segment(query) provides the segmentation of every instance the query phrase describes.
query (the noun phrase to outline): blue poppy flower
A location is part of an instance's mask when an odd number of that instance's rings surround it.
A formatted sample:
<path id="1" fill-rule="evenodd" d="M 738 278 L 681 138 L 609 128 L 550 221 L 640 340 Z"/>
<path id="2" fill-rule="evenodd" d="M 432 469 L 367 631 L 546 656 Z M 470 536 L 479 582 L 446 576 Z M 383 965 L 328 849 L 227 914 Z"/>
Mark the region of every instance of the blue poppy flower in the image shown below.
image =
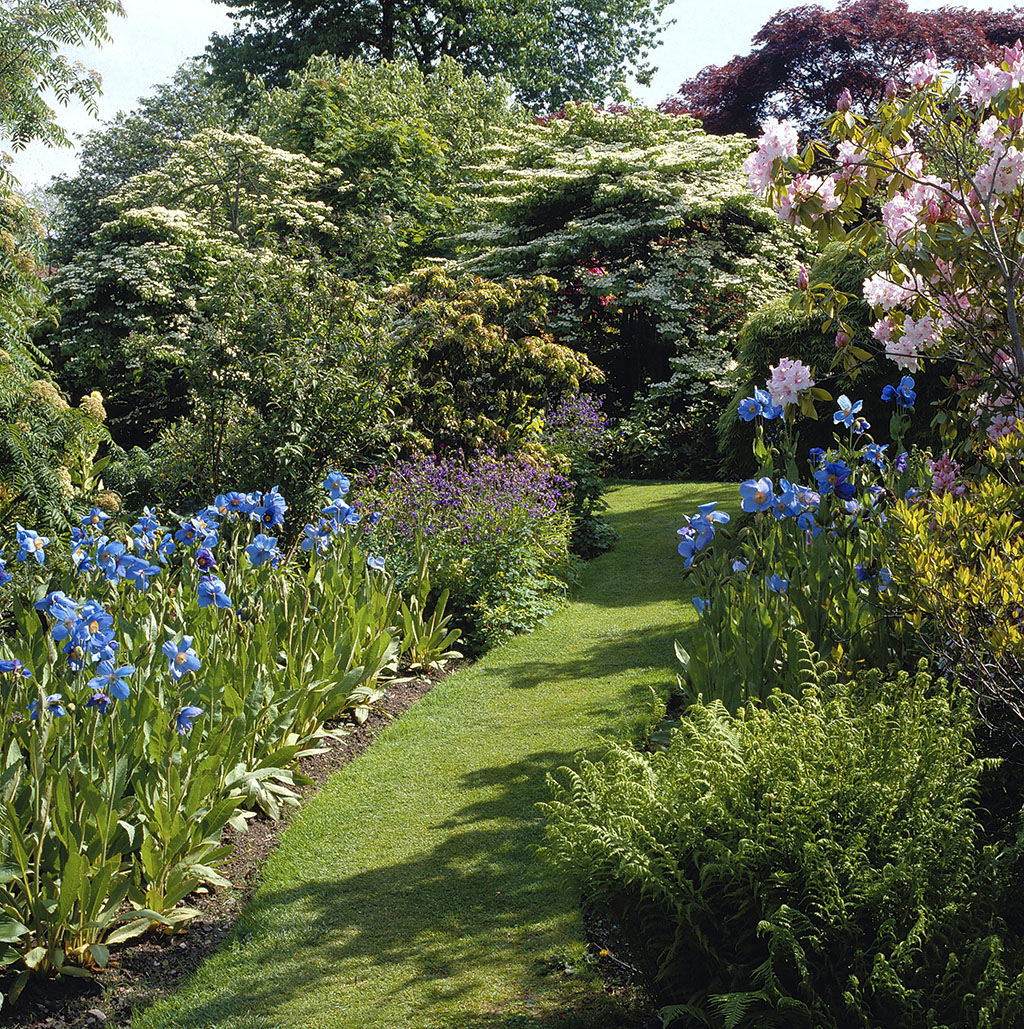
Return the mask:
<path id="1" fill-rule="evenodd" d="M 843 491 L 838 488 L 847 483 L 852 470 L 842 460 L 828 462 L 821 468 L 815 471 L 814 475 L 822 494 L 833 492 L 842 497 Z"/>
<path id="2" fill-rule="evenodd" d="M 178 713 L 176 717 L 176 730 L 179 735 L 186 735 L 192 728 L 194 719 L 205 712 L 199 707 L 189 705 L 182 708 Z"/>
<path id="3" fill-rule="evenodd" d="M 207 575 L 199 582 L 197 593 L 199 606 L 204 608 L 213 605 L 219 608 L 229 608 L 233 605 L 226 591 L 225 584 L 218 577 Z"/>
<path id="4" fill-rule="evenodd" d="M 861 453 L 862 460 L 875 465 L 879 470 L 884 471 L 886 466 L 885 450 L 887 449 L 887 445 L 881 445 L 872 443 L 864 447 Z"/>
<path id="5" fill-rule="evenodd" d="M 775 403 L 770 392 L 764 389 L 755 389 L 754 398 L 761 408 L 761 416 L 767 421 L 771 421 L 783 416 L 784 412 L 784 407 Z"/>
<path id="6" fill-rule="evenodd" d="M 83 530 L 74 526 L 71 531 L 70 547 L 72 564 L 78 574 L 83 574 L 93 569 L 93 563 L 91 555 L 91 548 L 93 541 Z"/>
<path id="7" fill-rule="evenodd" d="M 168 559 L 176 551 L 176 543 L 170 533 L 166 533 L 157 546 L 157 557 L 160 562 L 166 564 Z"/>
<path id="8" fill-rule="evenodd" d="M 276 485 L 267 493 L 263 494 L 259 505 L 253 508 L 250 516 L 259 521 L 265 526 L 271 527 L 283 524 L 284 520 L 284 514 L 288 507 L 283 496 L 279 494 L 279 489 Z"/>
<path id="9" fill-rule="evenodd" d="M 106 714 L 112 702 L 110 697 L 106 693 L 99 692 L 94 694 L 84 705 L 88 708 L 96 707 L 101 714 Z"/>
<path id="10" fill-rule="evenodd" d="M 44 564 L 45 558 L 45 548 L 50 542 L 49 538 L 41 536 L 33 530 L 25 529 L 20 523 L 16 523 L 17 533 L 17 542 L 20 547 L 15 559 L 19 562 L 23 562 L 30 556 L 34 557 L 38 564 Z"/>
<path id="11" fill-rule="evenodd" d="M 698 614 L 702 614 L 707 608 L 707 602 L 703 599 L 699 597 L 693 597 L 692 602 Z"/>
<path id="12" fill-rule="evenodd" d="M 746 422 L 750 422 L 763 414 L 763 406 L 753 397 L 747 397 L 740 401 L 738 408 L 738 415 L 740 419 Z"/>
<path id="13" fill-rule="evenodd" d="M 385 566 L 385 558 L 381 556 L 374 556 L 372 555 L 367 558 L 367 566 L 378 571 L 383 571 Z"/>
<path id="14" fill-rule="evenodd" d="M 797 523 L 798 527 L 809 533 L 812 539 L 816 538 L 822 531 L 822 527 L 817 522 L 813 514 L 809 511 L 802 514 L 797 517 Z"/>
<path id="15" fill-rule="evenodd" d="M 747 480 L 740 484 L 741 507 L 744 512 L 764 511 L 771 507 L 774 502 L 773 484 L 770 478 L 765 477 L 757 480 Z"/>
<path id="16" fill-rule="evenodd" d="M 332 499 L 337 499 L 346 495 L 350 488 L 350 480 L 340 472 L 334 470 L 328 474 L 323 483 L 323 487 Z"/>
<path id="17" fill-rule="evenodd" d="M 277 537 L 271 538 L 260 532 L 244 550 L 253 566 L 257 567 L 269 561 L 275 568 L 281 555 L 277 547 Z"/>
<path id="18" fill-rule="evenodd" d="M 92 648 L 95 640 L 112 630 L 114 618 L 95 599 L 84 602 L 78 616 L 73 634 L 75 642 L 83 646 Z M 107 642 L 102 640 L 97 644 L 102 647 Z"/>
<path id="19" fill-rule="evenodd" d="M 18 659 L 0 659 L 0 675 L 18 678 L 31 678 L 31 672 L 23 666 L 22 662 Z"/>
<path id="20" fill-rule="evenodd" d="M 89 680 L 88 686 L 95 691 L 99 691 L 105 686 L 116 699 L 124 701 L 128 699 L 130 692 L 127 677 L 135 672 L 135 666 L 128 665 L 115 668 L 113 662 L 109 660 L 103 660 L 97 666 L 97 674 Z"/>
<path id="21" fill-rule="evenodd" d="M 183 636 L 178 643 L 168 640 L 162 645 L 162 650 L 169 660 L 169 670 L 174 680 L 180 680 L 188 671 L 195 672 L 200 669 L 201 663 L 196 652 L 192 647 L 193 636 Z"/>
<path id="22" fill-rule="evenodd" d="M 214 555 L 210 549 L 206 547 L 202 547 L 197 551 L 195 559 L 197 566 L 204 571 L 211 571 L 216 568 L 216 560 Z"/>
<path id="23" fill-rule="evenodd" d="M 772 574 L 766 577 L 766 583 L 770 591 L 778 593 L 787 593 L 789 586 L 789 581 L 786 579 L 776 574 Z"/>
<path id="24" fill-rule="evenodd" d="M 252 503 L 249 495 L 236 491 L 231 491 L 225 495 L 225 499 L 229 514 L 237 515 L 246 514 L 250 514 L 252 510 Z"/>
<path id="25" fill-rule="evenodd" d="M 803 511 L 803 505 L 799 498 L 797 489 L 784 478 L 781 478 L 778 492 L 775 496 L 771 508 L 776 519 L 780 521 L 788 517 L 795 517 Z"/>
<path id="26" fill-rule="evenodd" d="M 321 518 L 317 526 L 308 523 L 304 528 L 304 537 L 301 543 L 301 549 L 308 552 L 314 549 L 322 556 L 326 553 L 333 535 L 333 527 L 331 521 Z"/>
<path id="27" fill-rule="evenodd" d="M 826 454 L 822 448 L 814 447 L 809 450 L 808 456 L 812 465 L 819 465 L 824 461 Z"/>
<path id="28" fill-rule="evenodd" d="M 149 563 L 146 559 L 129 555 L 125 555 L 118 559 L 117 568 L 119 576 L 135 584 L 140 591 L 144 591 L 148 588 L 151 578 L 160 572 L 160 567 Z"/>
<path id="29" fill-rule="evenodd" d="M 899 385 L 895 387 L 888 384 L 883 388 L 881 399 L 887 403 L 896 402 L 898 408 L 913 407 L 916 401 L 915 382 L 912 376 L 906 375 L 901 378 Z"/>
<path id="30" fill-rule="evenodd" d="M 103 526 L 110 516 L 99 508 L 94 506 L 82 520 L 81 523 L 82 530 L 89 530 L 102 531 Z"/>
<path id="31" fill-rule="evenodd" d="M 852 402 L 845 394 L 841 394 L 837 399 L 838 409 L 833 416 L 834 424 L 852 428 L 856 418 L 863 406 L 863 400 Z"/>
<path id="32" fill-rule="evenodd" d="M 749 562 L 743 559 L 734 559 L 731 566 L 734 573 L 739 573 L 746 572 L 749 566 Z"/>
<path id="33" fill-rule="evenodd" d="M 0 558 L 0 586 L 5 585 L 13 580 L 13 575 L 6 571 L 6 565 L 4 560 Z"/>
<path id="34" fill-rule="evenodd" d="M 119 577 L 117 561 L 126 553 L 125 545 L 117 541 L 110 541 L 105 537 L 101 537 L 97 542 L 96 557 L 96 564 L 104 574 L 108 581 L 115 582 Z"/>
<path id="35" fill-rule="evenodd" d="M 67 713 L 61 702 L 62 698 L 62 694 L 57 693 L 45 697 L 44 704 L 44 710 L 51 715 L 55 717 L 62 717 Z M 28 707 L 33 720 L 38 720 L 38 700 L 32 700 Z"/>

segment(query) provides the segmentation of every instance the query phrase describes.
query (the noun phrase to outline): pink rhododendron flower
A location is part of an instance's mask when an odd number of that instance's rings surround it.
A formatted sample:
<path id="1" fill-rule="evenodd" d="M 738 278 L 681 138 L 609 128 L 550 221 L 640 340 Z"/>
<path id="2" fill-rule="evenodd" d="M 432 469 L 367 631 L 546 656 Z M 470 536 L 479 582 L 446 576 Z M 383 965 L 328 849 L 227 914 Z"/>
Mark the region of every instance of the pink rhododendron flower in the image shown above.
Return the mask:
<path id="1" fill-rule="evenodd" d="M 887 311 L 912 301 L 920 288 L 920 283 L 907 272 L 903 284 L 898 284 L 885 273 L 879 272 L 865 280 L 863 286 L 863 294 L 866 301 L 870 306 L 879 307 Z"/>
<path id="2" fill-rule="evenodd" d="M 1002 153 L 993 153 L 989 160 L 978 171 L 974 179 L 976 189 L 983 195 L 997 194 L 1002 195 L 1013 193 L 1024 181 L 1024 154 L 1011 145 Z"/>
<path id="3" fill-rule="evenodd" d="M 875 322 L 871 329 L 871 333 L 874 339 L 879 342 L 888 342 L 892 337 L 894 325 L 890 317 L 886 317 L 876 322 Z"/>
<path id="4" fill-rule="evenodd" d="M 814 387 L 810 368 L 798 360 L 782 358 L 776 366 L 770 366 L 771 375 L 767 384 L 767 388 L 774 402 L 782 406 L 798 402 L 799 394 Z"/>
<path id="5" fill-rule="evenodd" d="M 908 71 L 908 80 L 911 87 L 921 89 L 939 80 L 940 74 L 935 53 L 929 49 L 925 54 L 925 60 L 911 65 Z"/>
<path id="6" fill-rule="evenodd" d="M 804 174 L 796 176 L 779 198 L 776 210 L 779 219 L 790 224 L 797 224 L 800 206 L 815 198 L 820 199 L 822 214 L 832 211 L 839 207 L 842 199 L 835 194 L 835 178 Z M 812 215 L 812 220 L 817 220 L 821 213 L 815 211 Z"/>
<path id="7" fill-rule="evenodd" d="M 798 135 L 796 129 L 791 123 L 772 118 L 762 124 L 762 134 L 758 140 L 757 150 L 744 162 L 743 169 L 746 173 L 751 190 L 759 195 L 764 193 L 770 183 L 773 164 L 777 158 L 783 159 L 795 156 L 798 151 Z"/>

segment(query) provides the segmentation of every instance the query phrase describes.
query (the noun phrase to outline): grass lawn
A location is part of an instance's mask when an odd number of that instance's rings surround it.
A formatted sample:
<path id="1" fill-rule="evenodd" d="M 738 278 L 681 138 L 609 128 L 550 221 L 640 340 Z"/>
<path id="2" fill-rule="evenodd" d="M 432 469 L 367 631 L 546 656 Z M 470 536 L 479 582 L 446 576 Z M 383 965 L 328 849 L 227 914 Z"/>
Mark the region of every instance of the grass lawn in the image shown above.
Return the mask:
<path id="1" fill-rule="evenodd" d="M 694 613 L 683 597 L 675 531 L 699 501 L 734 502 L 734 485 L 641 484 L 612 487 L 609 518 L 624 537 L 615 550 L 587 565 L 577 597 L 533 633 L 495 650 L 473 667 L 450 677 L 385 732 L 367 753 L 337 773 L 289 827 L 226 948 L 206 964 L 184 990 L 134 1019 L 135 1028 L 301 1029 L 547 1029 L 551 1027 L 615 1027 L 630 1024 L 591 975 L 567 973 L 583 954 L 581 922 L 574 898 L 534 853 L 543 831 L 534 804 L 546 796 L 545 775 L 583 749 L 600 748 L 601 738 L 626 739 L 650 718 L 653 694 L 675 680 L 673 642 Z"/>

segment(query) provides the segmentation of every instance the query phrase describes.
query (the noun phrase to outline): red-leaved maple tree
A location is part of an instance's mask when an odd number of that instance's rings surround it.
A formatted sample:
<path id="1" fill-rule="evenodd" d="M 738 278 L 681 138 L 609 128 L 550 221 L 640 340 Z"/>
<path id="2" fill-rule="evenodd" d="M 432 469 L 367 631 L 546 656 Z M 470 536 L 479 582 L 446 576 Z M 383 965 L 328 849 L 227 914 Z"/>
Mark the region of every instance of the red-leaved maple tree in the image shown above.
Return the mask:
<path id="1" fill-rule="evenodd" d="M 851 90 L 854 111 L 871 110 L 881 99 L 890 77 L 902 88 L 907 68 L 930 48 L 942 63 L 963 72 L 998 56 L 1002 47 L 1024 37 L 1024 7 L 1000 12 L 947 6 L 929 11 L 910 11 L 905 0 L 842 0 L 834 12 L 813 4 L 780 11 L 756 33 L 751 54 L 735 57 L 725 66 L 708 66 L 682 85 L 677 94 L 660 104 L 662 112 L 695 114 L 708 132 L 757 134 L 760 123 L 770 117 L 787 119 L 805 129 L 816 129 L 836 108 L 837 99 L 845 88 Z"/>

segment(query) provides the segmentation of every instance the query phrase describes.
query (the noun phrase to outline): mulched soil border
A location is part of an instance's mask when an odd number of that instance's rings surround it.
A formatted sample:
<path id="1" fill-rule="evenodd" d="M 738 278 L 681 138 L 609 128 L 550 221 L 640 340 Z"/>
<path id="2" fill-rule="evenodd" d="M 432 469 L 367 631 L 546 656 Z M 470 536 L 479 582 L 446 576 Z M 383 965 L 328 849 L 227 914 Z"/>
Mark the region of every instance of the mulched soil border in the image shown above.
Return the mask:
<path id="1" fill-rule="evenodd" d="M 0 1010 L 0 1025 L 28 1029 L 94 1029 L 98 1025 L 128 1026 L 133 1010 L 145 1008 L 171 992 L 216 951 L 231 930 L 244 905 L 258 884 L 262 867 L 297 809 L 291 806 L 280 821 L 259 818 L 251 820 L 244 834 L 227 827 L 223 841 L 233 844 L 234 851 L 220 870 L 233 883 L 232 888 L 212 890 L 188 897 L 186 903 L 202 912 L 179 933 L 164 936 L 154 932 L 113 951 L 109 966 L 90 980 L 66 978 L 30 982 L 15 1005 Z M 453 666 L 421 677 L 385 683 L 386 693 L 362 724 L 351 726 L 343 739 L 326 738 L 324 752 L 301 759 L 297 770 L 311 781 L 299 788 L 303 803 L 337 770 L 363 753 L 386 726 L 401 715 L 458 666 Z"/>

